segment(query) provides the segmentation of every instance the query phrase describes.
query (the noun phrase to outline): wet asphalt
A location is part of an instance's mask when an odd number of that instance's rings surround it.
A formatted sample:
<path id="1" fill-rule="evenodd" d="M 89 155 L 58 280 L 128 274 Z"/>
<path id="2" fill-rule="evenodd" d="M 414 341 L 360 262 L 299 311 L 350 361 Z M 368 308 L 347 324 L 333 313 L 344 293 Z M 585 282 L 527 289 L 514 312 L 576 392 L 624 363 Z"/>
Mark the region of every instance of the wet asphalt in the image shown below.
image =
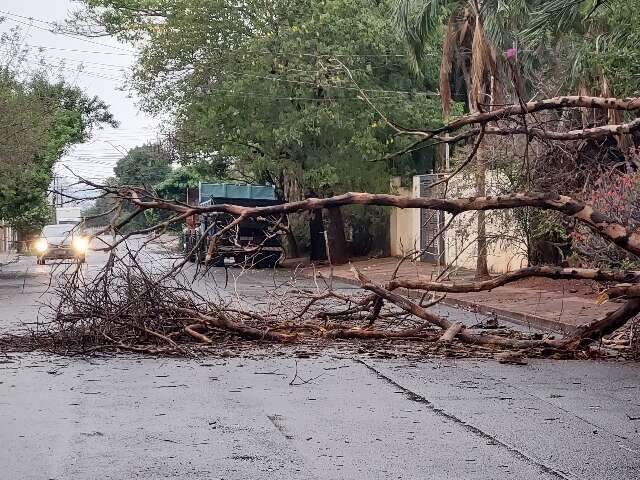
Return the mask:
<path id="1" fill-rule="evenodd" d="M 153 479 L 162 478 L 207 479 L 452 479 L 553 479 L 636 479 L 640 473 L 640 422 L 640 401 L 637 365 L 612 363 L 535 361 L 526 366 L 504 366 L 491 361 L 383 361 L 327 355 L 309 359 L 280 358 L 164 359 L 126 357 L 79 359 L 30 354 L 4 360 L 0 367 L 0 451 L 1 479 Z"/>
<path id="2" fill-rule="evenodd" d="M 270 351 L 239 357 L 183 359 L 130 356 L 76 358 L 37 353 L 0 357 L 0 479 L 10 479 L 385 479 L 635 479 L 640 477 L 640 366 L 634 363 L 536 360 L 524 366 L 503 365 L 493 361 L 422 359 L 418 361 L 378 359 L 328 350 L 316 358 L 296 358 L 292 351 Z M 28 258 L 0 273 L 0 331 L 14 331 L 33 319 L 45 298 L 50 271 Z M 259 301 L 275 280 L 266 272 L 253 272 L 234 283 L 233 293 Z M 449 315 L 475 323 L 476 315 L 451 309 Z M 98 268 L 102 257 L 95 255 L 88 268 Z"/>

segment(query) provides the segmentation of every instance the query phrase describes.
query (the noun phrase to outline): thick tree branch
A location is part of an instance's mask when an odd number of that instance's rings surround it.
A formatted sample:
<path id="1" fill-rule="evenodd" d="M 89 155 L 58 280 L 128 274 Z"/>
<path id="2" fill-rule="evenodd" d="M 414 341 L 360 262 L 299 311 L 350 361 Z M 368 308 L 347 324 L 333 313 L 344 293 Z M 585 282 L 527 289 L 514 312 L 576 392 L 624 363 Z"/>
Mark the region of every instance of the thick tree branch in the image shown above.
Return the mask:
<path id="1" fill-rule="evenodd" d="M 594 210 L 592 206 L 567 196 L 553 193 L 517 193 L 500 196 L 457 198 L 448 199 L 438 198 L 418 198 L 379 194 L 349 192 L 341 195 L 327 198 L 311 198 L 299 201 L 264 207 L 249 207 L 227 204 L 219 204 L 202 207 L 191 207 L 160 199 L 143 200 L 138 196 L 126 198 L 141 210 L 154 209 L 172 210 L 179 214 L 180 219 L 190 215 L 215 212 L 222 212 L 247 218 L 262 217 L 350 205 L 366 205 L 389 206 L 401 208 L 417 208 L 437 210 L 457 214 L 467 211 L 479 211 L 531 207 L 557 211 L 582 222 L 603 237 L 629 252 L 640 256 L 640 232 L 624 225 Z"/>
<path id="2" fill-rule="evenodd" d="M 394 304 L 401 309 L 418 317 L 430 324 L 436 325 L 446 331 L 451 329 L 455 323 L 449 320 L 434 314 L 403 296 L 373 283 L 365 276 L 354 267 L 351 268 L 356 277 L 361 283 L 362 288 L 371 291 L 380 297 Z M 457 338 L 466 343 L 480 345 L 488 345 L 499 346 L 509 348 L 527 348 L 560 347 L 564 345 L 562 341 L 546 339 L 542 340 L 519 340 L 491 335 L 476 335 L 463 328 L 457 334 Z"/>
<path id="3" fill-rule="evenodd" d="M 463 116 L 437 129 L 426 129 L 406 130 L 410 134 L 421 135 L 431 138 L 441 133 L 454 131 L 468 125 L 487 123 L 515 116 L 547 110 L 557 110 L 567 108 L 590 108 L 597 109 L 631 111 L 640 110 L 640 97 L 624 99 L 581 96 L 562 96 L 542 100 L 510 105 L 506 107 L 486 112 L 477 112 Z"/>
<path id="4" fill-rule="evenodd" d="M 518 280 L 529 277 L 543 277 L 555 279 L 581 279 L 597 281 L 604 281 L 636 283 L 640 282 L 640 271 L 611 271 L 596 269 L 565 268 L 550 266 L 533 266 L 506 273 L 486 281 L 456 282 L 436 282 L 420 278 L 396 279 L 389 282 L 386 286 L 390 291 L 400 288 L 438 292 L 457 293 L 465 293 L 487 291 Z"/>
<path id="5" fill-rule="evenodd" d="M 618 309 L 608 314 L 602 319 L 585 326 L 580 327 L 575 331 L 573 341 L 564 342 L 568 345 L 577 342 L 583 342 L 591 340 L 598 340 L 604 336 L 613 332 L 627 323 L 632 318 L 640 313 L 640 298 L 632 298 L 626 302 Z"/>

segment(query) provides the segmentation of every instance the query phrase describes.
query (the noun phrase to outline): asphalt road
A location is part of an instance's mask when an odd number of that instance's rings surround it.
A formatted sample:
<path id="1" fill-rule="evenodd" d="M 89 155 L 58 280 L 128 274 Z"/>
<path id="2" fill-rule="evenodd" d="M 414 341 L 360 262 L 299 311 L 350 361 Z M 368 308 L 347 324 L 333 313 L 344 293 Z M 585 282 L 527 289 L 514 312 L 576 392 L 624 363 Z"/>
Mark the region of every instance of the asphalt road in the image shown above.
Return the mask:
<path id="1" fill-rule="evenodd" d="M 382 360 L 328 351 L 316 358 L 296 358 L 294 350 L 269 351 L 241 358 L 158 359 L 133 356 L 70 358 L 39 354 L 0 356 L 0 479 L 274 479 L 633 479 L 640 478 L 640 366 L 632 363 L 539 360 L 524 366 L 505 366 L 492 361 Z M 50 266 L 36 266 L 34 259 L 26 258 L 0 273 L 0 330 L 14 330 L 35 318 L 50 280 Z M 262 301 L 266 290 L 289 273 L 252 272 L 230 283 L 221 271 L 215 273 L 219 287 L 250 302 Z M 450 315 L 473 322 L 478 319 L 467 312 L 449 311 Z M 88 269 L 98 269 L 103 256 L 90 255 Z"/>

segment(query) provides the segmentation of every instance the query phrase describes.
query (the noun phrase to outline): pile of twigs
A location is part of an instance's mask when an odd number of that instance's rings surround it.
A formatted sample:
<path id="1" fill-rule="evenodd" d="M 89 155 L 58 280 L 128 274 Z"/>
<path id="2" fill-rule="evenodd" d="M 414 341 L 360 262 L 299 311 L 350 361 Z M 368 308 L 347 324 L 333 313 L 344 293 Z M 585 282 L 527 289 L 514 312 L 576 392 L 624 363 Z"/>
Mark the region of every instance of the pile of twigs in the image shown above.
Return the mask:
<path id="1" fill-rule="evenodd" d="M 635 319 L 613 333 L 603 338 L 601 343 L 607 348 L 612 349 L 620 352 L 627 357 L 638 359 L 640 358 L 640 319 Z"/>
<path id="2" fill-rule="evenodd" d="M 480 328 L 456 329 L 461 338 L 444 338 L 443 329 L 401 308 L 390 301 L 377 310 L 377 296 L 362 292 L 352 297 L 327 288 L 314 292 L 289 286 L 286 294 L 278 292 L 288 300 L 280 308 L 250 309 L 218 296 L 213 300 L 207 295 L 198 293 L 187 277 L 154 270 L 152 264 L 141 263 L 137 254 L 131 252 L 118 258 L 113 251 L 107 266 L 94 276 L 76 268 L 60 276 L 54 288 L 57 301 L 29 335 L 0 339 L 0 350 L 44 350 L 62 354 L 123 351 L 163 355 L 188 355 L 226 352 L 235 348 L 244 352 L 248 346 L 293 344 L 298 348 L 336 348 L 369 355 L 396 356 L 491 357 L 497 352 L 513 351 L 518 356 L 540 356 L 562 358 L 582 358 L 593 356 L 593 352 L 584 349 L 566 348 L 560 349 L 538 337 L 503 329 L 484 331 Z"/>

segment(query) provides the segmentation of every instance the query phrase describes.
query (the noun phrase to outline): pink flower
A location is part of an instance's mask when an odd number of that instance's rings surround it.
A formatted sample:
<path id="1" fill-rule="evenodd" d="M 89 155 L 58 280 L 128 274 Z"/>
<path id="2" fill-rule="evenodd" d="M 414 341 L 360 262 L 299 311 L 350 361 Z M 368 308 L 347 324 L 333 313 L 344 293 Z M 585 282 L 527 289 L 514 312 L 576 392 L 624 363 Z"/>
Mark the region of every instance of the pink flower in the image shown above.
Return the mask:
<path id="1" fill-rule="evenodd" d="M 510 59 L 515 57 L 517 52 L 518 51 L 514 48 L 510 48 L 505 51 L 505 55 L 507 59 Z"/>

